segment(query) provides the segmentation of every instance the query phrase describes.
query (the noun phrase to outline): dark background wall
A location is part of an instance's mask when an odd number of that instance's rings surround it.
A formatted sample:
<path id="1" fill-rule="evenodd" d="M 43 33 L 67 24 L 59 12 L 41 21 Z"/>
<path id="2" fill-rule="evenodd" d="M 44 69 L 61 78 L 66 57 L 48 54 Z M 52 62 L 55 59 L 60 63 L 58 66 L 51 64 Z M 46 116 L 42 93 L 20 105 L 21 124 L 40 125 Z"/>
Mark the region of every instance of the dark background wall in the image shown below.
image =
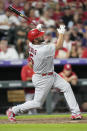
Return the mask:
<path id="1" fill-rule="evenodd" d="M 15 66 L 17 67 L 0 67 L 0 80 L 21 80 L 21 75 L 20 77 L 21 68 L 23 67 L 18 66 L 20 67 Z M 72 67 L 73 71 L 75 71 L 79 78 L 87 78 L 87 65 L 73 65 Z M 56 66 L 55 67 L 55 71 L 59 73 L 61 70 L 62 72 L 63 66 L 63 65 L 58 66 L 60 65 Z"/>

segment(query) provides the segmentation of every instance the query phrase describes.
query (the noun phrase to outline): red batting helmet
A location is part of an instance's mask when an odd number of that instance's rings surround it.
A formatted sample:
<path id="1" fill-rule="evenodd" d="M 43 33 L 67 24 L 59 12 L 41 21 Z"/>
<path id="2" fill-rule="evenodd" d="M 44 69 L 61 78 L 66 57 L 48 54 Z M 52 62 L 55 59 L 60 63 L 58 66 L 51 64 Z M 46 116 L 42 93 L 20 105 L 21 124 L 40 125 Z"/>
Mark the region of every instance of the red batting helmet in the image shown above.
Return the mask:
<path id="1" fill-rule="evenodd" d="M 28 38 L 30 42 L 31 40 L 31 42 L 36 38 L 40 37 L 44 35 L 44 31 L 39 31 L 38 29 L 34 29 L 28 32 Z"/>

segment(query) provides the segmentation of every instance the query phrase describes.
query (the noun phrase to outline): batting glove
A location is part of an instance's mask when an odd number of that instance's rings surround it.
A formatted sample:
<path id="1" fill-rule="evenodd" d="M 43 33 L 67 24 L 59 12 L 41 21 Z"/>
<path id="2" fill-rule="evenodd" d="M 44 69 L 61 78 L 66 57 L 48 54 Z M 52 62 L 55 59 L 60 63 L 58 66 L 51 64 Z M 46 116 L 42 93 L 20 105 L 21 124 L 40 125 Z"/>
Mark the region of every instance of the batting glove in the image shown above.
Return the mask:
<path id="1" fill-rule="evenodd" d="M 38 24 L 36 28 L 40 31 L 42 30 L 42 24 Z"/>
<path id="2" fill-rule="evenodd" d="M 65 32 L 65 25 L 60 25 L 60 26 L 57 30 L 59 34 L 64 34 Z"/>

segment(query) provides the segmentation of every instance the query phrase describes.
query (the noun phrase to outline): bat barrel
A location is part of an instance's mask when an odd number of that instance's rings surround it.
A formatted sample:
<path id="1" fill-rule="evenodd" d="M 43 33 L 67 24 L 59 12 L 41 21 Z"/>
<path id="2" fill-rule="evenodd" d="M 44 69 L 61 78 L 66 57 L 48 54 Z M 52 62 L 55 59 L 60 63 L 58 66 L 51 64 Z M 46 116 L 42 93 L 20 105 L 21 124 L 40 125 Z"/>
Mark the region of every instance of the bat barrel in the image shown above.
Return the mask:
<path id="1" fill-rule="evenodd" d="M 29 21 L 35 25 L 36 27 L 36 23 L 31 20 L 31 19 L 26 16 L 22 14 L 16 9 L 10 5 L 8 8 L 9 10 L 13 12 L 22 17 L 28 21 Z"/>
<path id="2" fill-rule="evenodd" d="M 18 15 L 22 14 L 21 13 L 10 5 L 8 8 L 9 10 L 17 14 Z"/>

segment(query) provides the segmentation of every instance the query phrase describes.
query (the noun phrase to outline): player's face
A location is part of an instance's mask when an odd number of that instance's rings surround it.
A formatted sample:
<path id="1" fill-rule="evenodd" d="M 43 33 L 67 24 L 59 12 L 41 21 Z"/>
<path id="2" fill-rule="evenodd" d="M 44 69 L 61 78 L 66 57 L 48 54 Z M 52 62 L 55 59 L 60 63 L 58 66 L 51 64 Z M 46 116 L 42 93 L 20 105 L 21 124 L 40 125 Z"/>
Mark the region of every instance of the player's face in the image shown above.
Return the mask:
<path id="1" fill-rule="evenodd" d="M 44 36 L 38 38 L 39 42 L 44 42 L 45 40 L 44 41 Z"/>
<path id="2" fill-rule="evenodd" d="M 35 44 L 40 44 L 45 41 L 44 38 L 44 36 L 43 36 L 36 38 L 34 41 Z"/>
<path id="3" fill-rule="evenodd" d="M 69 70 L 64 70 L 65 77 L 66 75 L 68 77 L 71 73 L 73 71 Z"/>

